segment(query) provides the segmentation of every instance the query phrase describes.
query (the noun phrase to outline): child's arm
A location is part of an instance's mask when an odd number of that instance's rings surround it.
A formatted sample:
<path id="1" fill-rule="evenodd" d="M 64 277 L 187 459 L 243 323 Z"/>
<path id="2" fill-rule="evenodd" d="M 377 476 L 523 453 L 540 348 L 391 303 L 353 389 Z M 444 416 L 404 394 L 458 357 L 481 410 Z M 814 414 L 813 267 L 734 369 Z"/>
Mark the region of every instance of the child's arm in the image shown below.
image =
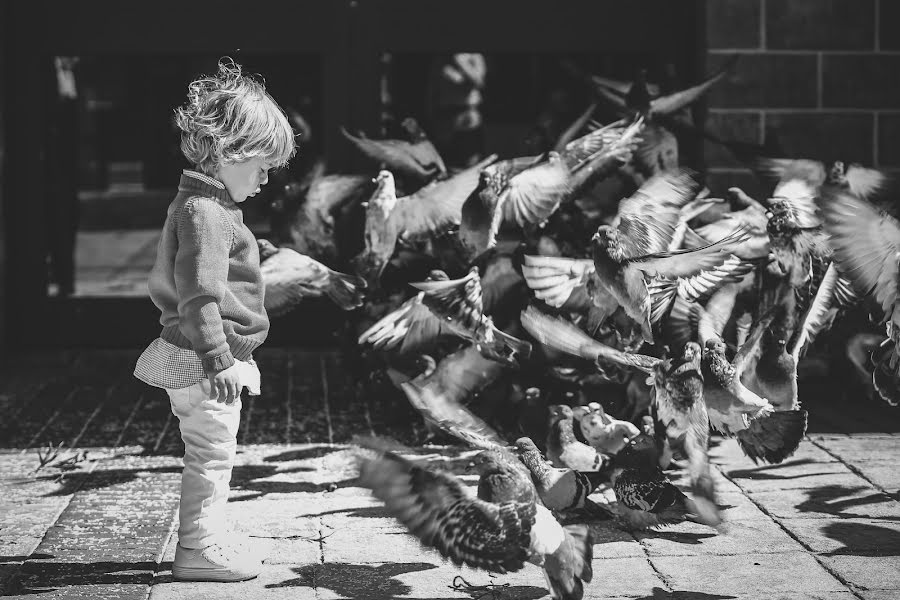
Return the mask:
<path id="1" fill-rule="evenodd" d="M 186 203 L 177 221 L 178 249 L 175 259 L 174 273 L 177 293 L 179 298 L 178 311 L 181 331 L 191 342 L 202 363 L 206 374 L 218 373 L 234 365 L 235 360 L 231 353 L 222 324 L 219 306 L 225 295 L 229 266 L 229 257 L 234 234 L 232 223 L 222 208 L 213 199 L 193 198 Z"/>

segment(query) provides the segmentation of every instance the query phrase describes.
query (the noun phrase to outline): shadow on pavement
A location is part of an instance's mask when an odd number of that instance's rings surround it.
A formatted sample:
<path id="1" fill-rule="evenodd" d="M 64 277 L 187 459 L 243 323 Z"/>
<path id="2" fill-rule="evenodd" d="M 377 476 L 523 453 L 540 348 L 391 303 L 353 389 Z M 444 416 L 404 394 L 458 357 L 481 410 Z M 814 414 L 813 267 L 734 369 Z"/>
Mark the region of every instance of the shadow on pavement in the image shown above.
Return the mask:
<path id="1" fill-rule="evenodd" d="M 44 559 L 44 555 L 32 555 L 30 559 L 43 558 L 38 561 L 25 563 L 20 571 L 8 584 L 4 594 L 33 595 L 56 592 L 62 587 L 95 585 L 150 585 L 158 565 L 153 561 L 127 562 L 102 561 L 89 563 L 69 562 L 54 562 Z"/>
<path id="2" fill-rule="evenodd" d="M 832 472 L 808 472 L 790 475 L 782 475 L 777 472 L 778 469 L 798 466 L 815 463 L 815 461 L 808 459 L 799 459 L 792 461 L 788 461 L 777 464 L 762 465 L 758 467 L 742 469 L 733 469 L 728 472 L 729 476 L 735 478 L 759 480 L 786 480 L 795 479 L 820 475 L 828 475 Z"/>
<path id="3" fill-rule="evenodd" d="M 844 546 L 827 554 L 828 556 L 843 555 L 876 556 L 900 556 L 900 532 L 876 525 L 860 523 L 848 523 L 837 521 L 829 523 L 822 528 L 822 532 L 830 538 L 844 544 Z"/>
<path id="4" fill-rule="evenodd" d="M 61 487 L 43 496 L 64 496 L 72 494 L 77 491 L 81 492 L 105 488 L 130 482 L 138 478 L 139 474 L 146 473 L 180 473 L 183 468 L 179 466 L 170 466 L 166 467 L 160 467 L 129 469 L 118 469 L 100 470 L 92 472 L 70 472 L 59 474 L 42 475 L 28 481 L 54 481 Z"/>
<path id="5" fill-rule="evenodd" d="M 654 586 L 652 595 L 631 599 L 634 600 L 730 600 L 738 597 L 727 595 L 709 594 L 700 592 L 686 591 L 678 591 L 670 592 Z"/>
<path id="6" fill-rule="evenodd" d="M 846 511 L 855 507 L 862 507 L 875 504 L 886 503 L 894 504 L 895 502 L 890 496 L 863 486 L 855 486 L 827 485 L 804 491 L 808 498 L 796 505 L 797 510 L 804 512 L 813 512 L 830 514 L 846 518 L 860 518 L 878 520 L 900 521 L 900 513 L 895 517 L 880 517 L 854 513 Z M 855 497 L 861 492 L 871 492 L 866 495 Z"/>
<path id="7" fill-rule="evenodd" d="M 415 590 L 395 577 L 399 575 L 439 568 L 433 563 L 387 563 L 374 565 L 335 563 L 328 564 L 312 564 L 293 569 L 299 577 L 276 584 L 268 584 L 266 588 L 297 587 L 325 588 L 332 591 L 341 597 L 350 600 L 392 600 L 399 596 L 404 596 L 416 591 L 420 593 L 424 590 Z M 486 591 L 484 586 L 474 585 L 470 588 L 452 586 L 461 579 L 457 578 L 446 582 L 447 589 L 470 594 L 474 598 L 489 597 L 493 600 L 535 600 L 547 596 L 547 589 L 533 586 L 492 585 L 490 591 Z M 455 600 L 460 596 L 447 597 L 427 596 L 433 600 Z"/>

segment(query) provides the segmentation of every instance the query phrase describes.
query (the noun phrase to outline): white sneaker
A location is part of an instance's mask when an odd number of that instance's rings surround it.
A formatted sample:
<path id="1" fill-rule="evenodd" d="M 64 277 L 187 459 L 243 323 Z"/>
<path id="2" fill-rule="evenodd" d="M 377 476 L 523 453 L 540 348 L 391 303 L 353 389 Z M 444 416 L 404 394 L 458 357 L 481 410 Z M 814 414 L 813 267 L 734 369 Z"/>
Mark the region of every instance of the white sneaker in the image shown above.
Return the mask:
<path id="1" fill-rule="evenodd" d="M 261 570 L 261 561 L 251 555 L 248 548 L 229 544 L 215 544 L 203 549 L 186 549 L 179 543 L 176 548 L 172 571 L 174 579 L 181 581 L 204 581 L 227 582 L 240 581 L 255 578 Z"/>

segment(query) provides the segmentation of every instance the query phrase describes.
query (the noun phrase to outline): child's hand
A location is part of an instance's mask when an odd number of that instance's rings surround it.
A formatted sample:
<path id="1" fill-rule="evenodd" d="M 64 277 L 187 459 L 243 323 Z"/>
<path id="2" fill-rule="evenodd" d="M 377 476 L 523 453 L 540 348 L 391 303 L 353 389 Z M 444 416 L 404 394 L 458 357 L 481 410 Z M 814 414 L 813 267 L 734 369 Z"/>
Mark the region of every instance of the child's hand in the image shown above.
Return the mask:
<path id="1" fill-rule="evenodd" d="M 231 404 L 240 397 L 241 388 L 238 374 L 237 365 L 233 366 L 216 373 L 207 373 L 210 384 L 210 399 Z"/>

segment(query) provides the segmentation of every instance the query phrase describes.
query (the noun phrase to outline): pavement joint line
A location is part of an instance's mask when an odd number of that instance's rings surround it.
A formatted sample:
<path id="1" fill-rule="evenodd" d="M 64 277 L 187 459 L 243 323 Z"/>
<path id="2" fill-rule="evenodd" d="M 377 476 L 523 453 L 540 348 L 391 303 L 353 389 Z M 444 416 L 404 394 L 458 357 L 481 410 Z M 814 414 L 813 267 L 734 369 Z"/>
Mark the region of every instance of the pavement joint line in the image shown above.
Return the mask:
<path id="1" fill-rule="evenodd" d="M 325 360 L 323 355 L 318 355 L 322 388 L 322 394 L 326 420 L 328 437 L 328 444 L 334 444 L 333 436 L 332 419 L 331 419 L 329 399 L 329 393 Z"/>
<path id="2" fill-rule="evenodd" d="M 92 462 L 84 473 L 85 476 L 80 479 L 65 503 L 62 504 L 50 523 L 24 561 L 18 565 L 18 570 L 8 578 L 4 588 L 0 590 L 0 595 L 6 595 L 7 592 L 13 590 L 18 586 L 25 564 L 29 562 L 30 555 L 43 543 L 47 536 L 53 529 L 62 514 L 69 506 L 84 484 L 95 470 L 99 463 L 113 457 L 104 457 Z"/>
<path id="3" fill-rule="evenodd" d="M 829 566 L 813 548 L 802 540 L 783 524 L 779 518 L 774 515 L 760 502 L 753 498 L 751 494 L 739 483 L 725 472 L 721 465 L 716 464 L 716 467 L 724 477 L 740 489 L 742 494 L 770 519 L 791 538 L 801 545 L 801 546 L 825 571 L 831 575 L 847 588 L 847 590 L 860 600 L 865 600 L 855 588 L 855 586 L 844 578 L 841 574 Z"/>
<path id="4" fill-rule="evenodd" d="M 37 397 L 53 383 L 58 380 L 58 378 L 54 378 L 49 381 L 42 382 L 36 385 L 36 389 L 32 397 L 33 398 Z M 30 403 L 28 402 L 23 402 L 9 417 L 9 422 L 15 422 L 21 414 Z"/>
<path id="5" fill-rule="evenodd" d="M 287 376 L 286 377 L 286 401 L 285 438 L 285 442 L 289 444 L 291 443 L 292 412 L 291 407 L 293 393 L 293 378 L 291 374 L 293 370 L 293 357 L 289 354 L 287 358 L 286 365 Z"/>
<path id="6" fill-rule="evenodd" d="M 645 559 L 654 573 L 656 574 L 661 584 L 665 587 L 667 592 L 672 593 L 675 591 L 670 583 L 663 573 L 659 570 L 653 562 L 652 558 L 649 553 L 648 547 L 629 530 L 628 533 L 634 541 L 636 541 L 641 548 Z"/>
<path id="7" fill-rule="evenodd" d="M 161 445 L 164 438 L 167 433 L 171 423 L 173 415 L 172 415 L 171 410 L 167 416 L 166 421 L 162 429 L 159 434 L 151 452 L 153 454 L 157 453 Z"/>
<path id="8" fill-rule="evenodd" d="M 147 594 L 148 600 L 152 592 L 152 588 L 157 584 L 160 577 L 163 558 L 170 543 L 177 532 L 179 503 L 176 503 L 173 507 L 171 512 L 169 530 L 155 559 L 155 566 L 153 574 L 148 585 Z"/>
<path id="9" fill-rule="evenodd" d="M 137 402 L 127 418 L 113 446 L 117 448 L 120 447 L 126 432 L 130 426 L 139 409 L 142 405 L 145 399 L 146 392 L 142 389 L 139 393 Z"/>
<path id="10" fill-rule="evenodd" d="M 51 416 L 34 435 L 21 451 L 20 454 L 24 454 L 37 442 L 41 435 L 45 432 L 74 396 L 78 394 L 81 388 L 76 387 L 67 394 L 56 410 Z"/>
<path id="11" fill-rule="evenodd" d="M 94 419 L 111 398 L 113 393 L 121 382 L 110 386 L 99 403 L 97 405 L 94 410 L 85 422 L 76 436 L 69 442 L 69 447 L 74 449 Z"/>
<path id="12" fill-rule="evenodd" d="M 896 494 L 891 492 L 868 477 L 856 466 L 847 462 L 837 454 L 836 454 L 827 447 L 807 437 L 810 443 L 824 451 L 859 477 L 863 479 L 873 487 L 886 495 L 896 501 L 900 501 L 900 491 Z"/>

